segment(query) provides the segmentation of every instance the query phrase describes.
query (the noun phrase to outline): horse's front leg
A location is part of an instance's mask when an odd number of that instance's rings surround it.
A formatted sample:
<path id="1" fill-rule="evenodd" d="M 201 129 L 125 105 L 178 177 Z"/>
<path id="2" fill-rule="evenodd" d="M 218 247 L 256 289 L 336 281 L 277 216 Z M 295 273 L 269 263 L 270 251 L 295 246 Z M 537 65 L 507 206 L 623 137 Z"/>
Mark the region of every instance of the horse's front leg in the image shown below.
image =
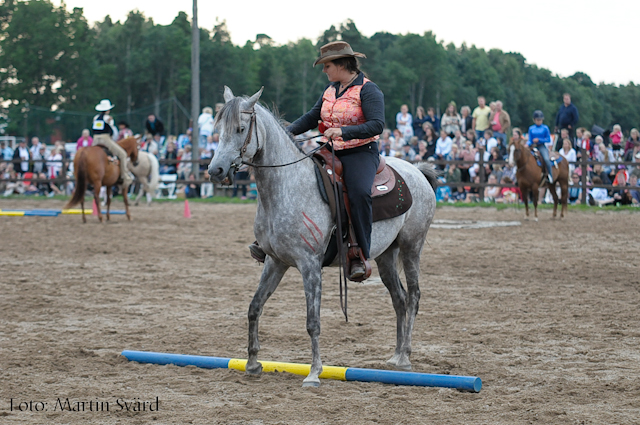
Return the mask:
<path id="1" fill-rule="evenodd" d="M 537 223 L 538 219 L 538 213 L 537 209 L 538 203 L 538 199 L 540 195 L 540 190 L 538 185 L 534 184 L 532 187 L 532 200 L 534 207 L 534 219 Z"/>
<path id="2" fill-rule="evenodd" d="M 123 184 L 122 189 L 123 198 L 125 206 L 126 216 L 129 221 L 131 221 L 131 218 L 129 209 L 128 194 L 127 194 L 129 186 L 125 187 Z M 106 211 L 109 212 L 109 211 L 110 210 Z"/>
<path id="3" fill-rule="evenodd" d="M 322 285 L 321 264 L 314 261 L 303 265 L 298 266 L 303 279 L 307 310 L 307 319 L 306 323 L 307 331 L 311 339 L 312 357 L 311 368 L 309 374 L 303 381 L 303 387 L 318 387 L 320 384 L 319 376 L 322 372 L 322 362 L 320 357 L 319 344 L 319 337 L 321 328 L 320 321 L 321 297 Z"/>
<path id="4" fill-rule="evenodd" d="M 561 192 L 561 196 L 560 200 L 561 204 L 561 211 L 560 218 L 563 219 L 567 210 L 568 194 L 568 183 L 562 182 L 561 184 L 560 182 Z"/>
<path id="5" fill-rule="evenodd" d="M 259 285 L 249 306 L 248 317 L 249 324 L 248 329 L 248 359 L 245 370 L 248 375 L 259 375 L 262 371 L 262 366 L 257 360 L 257 355 L 260 348 L 258 332 L 259 319 L 262 313 L 264 304 L 275 291 L 283 276 L 289 267 L 281 262 L 275 260 L 271 257 L 267 256 L 265 262 Z"/>

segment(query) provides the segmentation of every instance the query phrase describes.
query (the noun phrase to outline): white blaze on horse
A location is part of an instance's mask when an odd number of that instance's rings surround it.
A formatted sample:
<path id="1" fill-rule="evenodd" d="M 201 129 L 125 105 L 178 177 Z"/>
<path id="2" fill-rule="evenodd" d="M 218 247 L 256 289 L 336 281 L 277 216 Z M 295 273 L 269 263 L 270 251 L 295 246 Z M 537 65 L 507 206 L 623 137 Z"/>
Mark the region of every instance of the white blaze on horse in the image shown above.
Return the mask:
<path id="1" fill-rule="evenodd" d="M 311 159 L 307 159 L 280 122 L 268 110 L 257 103 L 262 90 L 250 97 L 235 97 L 229 88 L 225 87 L 224 96 L 226 103 L 215 119 L 220 132 L 219 146 L 208 168 L 211 182 L 220 182 L 227 177 L 231 177 L 243 161 L 253 163 L 258 194 L 258 204 L 254 227 L 256 240 L 267 255 L 259 284 L 248 311 L 249 327 L 248 361 L 245 368 L 249 375 L 261 374 L 262 366 L 257 360 L 259 348 L 258 323 L 265 303 L 276 289 L 286 271 L 293 266 L 301 272 L 307 304 L 307 331 L 311 338 L 312 359 L 310 372 L 302 386 L 318 386 L 322 365 L 319 348 L 322 271 L 324 256 L 336 225 L 328 205 L 324 202 L 318 187 L 315 164 Z M 415 165 L 396 158 L 387 158 L 388 164 L 394 168 L 410 191 L 414 201 L 411 207 L 401 215 L 373 223 L 371 255 L 376 261 L 382 281 L 389 291 L 396 314 L 397 336 L 395 354 L 386 362 L 400 369 L 410 370 L 411 336 L 420 298 L 419 281 L 421 252 L 435 212 L 436 202 L 434 190 L 438 173 L 425 163 Z M 398 271 L 401 265 L 404 269 L 406 280 L 406 291 L 403 286 Z M 293 163 L 279 168 L 272 166 Z"/>

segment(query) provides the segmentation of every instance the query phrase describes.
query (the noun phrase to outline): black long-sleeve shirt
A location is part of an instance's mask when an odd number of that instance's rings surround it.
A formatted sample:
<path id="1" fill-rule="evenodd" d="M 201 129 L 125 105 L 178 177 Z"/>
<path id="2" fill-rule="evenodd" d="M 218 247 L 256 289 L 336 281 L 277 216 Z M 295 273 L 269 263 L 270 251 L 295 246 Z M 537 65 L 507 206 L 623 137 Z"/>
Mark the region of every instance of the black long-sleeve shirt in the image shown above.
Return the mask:
<path id="1" fill-rule="evenodd" d="M 384 114 L 385 110 L 383 93 L 377 85 L 370 81 L 362 87 L 360 92 L 361 106 L 366 122 L 359 125 L 341 127 L 342 131 L 342 139 L 346 141 L 353 139 L 365 139 L 381 134 L 384 129 L 385 123 Z M 287 128 L 292 134 L 297 135 L 317 127 L 319 122 L 323 101 L 323 96 L 322 94 L 316 103 L 309 112 L 299 118 Z M 348 87 L 356 85 L 362 85 L 364 81 L 364 74 L 360 73 Z M 326 87 L 335 87 L 337 99 L 346 92 L 346 88 L 342 94 L 338 95 L 340 82 L 334 82 Z"/>

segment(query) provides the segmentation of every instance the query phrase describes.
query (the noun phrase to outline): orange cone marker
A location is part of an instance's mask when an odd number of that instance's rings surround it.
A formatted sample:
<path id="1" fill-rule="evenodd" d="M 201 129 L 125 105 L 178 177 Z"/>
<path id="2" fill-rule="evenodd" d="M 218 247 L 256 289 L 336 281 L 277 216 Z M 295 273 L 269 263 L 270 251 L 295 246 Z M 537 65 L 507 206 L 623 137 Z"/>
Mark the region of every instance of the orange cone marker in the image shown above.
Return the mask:
<path id="1" fill-rule="evenodd" d="M 184 218 L 191 218 L 191 213 L 188 201 L 189 200 L 185 200 L 184 211 Z"/>
<path id="2" fill-rule="evenodd" d="M 92 213 L 92 215 L 98 215 L 98 208 L 96 204 L 95 197 L 93 200 Z"/>

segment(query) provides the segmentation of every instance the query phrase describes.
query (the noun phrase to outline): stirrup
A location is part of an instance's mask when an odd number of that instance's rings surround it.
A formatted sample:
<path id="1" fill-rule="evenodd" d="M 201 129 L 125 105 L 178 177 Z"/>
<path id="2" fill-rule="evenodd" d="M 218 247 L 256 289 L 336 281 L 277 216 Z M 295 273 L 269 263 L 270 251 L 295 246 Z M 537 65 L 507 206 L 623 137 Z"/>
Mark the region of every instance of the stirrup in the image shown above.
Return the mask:
<path id="1" fill-rule="evenodd" d="M 264 263 L 266 258 L 266 254 L 264 252 L 260 247 L 257 242 L 256 240 L 255 242 L 249 245 L 248 247 L 252 258 L 259 262 Z"/>
<path id="2" fill-rule="evenodd" d="M 364 263 L 359 259 L 355 259 L 351 261 L 350 272 L 348 278 L 350 281 L 361 282 L 367 279 L 370 275 L 371 268 L 366 259 Z M 367 270 L 370 272 L 367 274 Z"/>

